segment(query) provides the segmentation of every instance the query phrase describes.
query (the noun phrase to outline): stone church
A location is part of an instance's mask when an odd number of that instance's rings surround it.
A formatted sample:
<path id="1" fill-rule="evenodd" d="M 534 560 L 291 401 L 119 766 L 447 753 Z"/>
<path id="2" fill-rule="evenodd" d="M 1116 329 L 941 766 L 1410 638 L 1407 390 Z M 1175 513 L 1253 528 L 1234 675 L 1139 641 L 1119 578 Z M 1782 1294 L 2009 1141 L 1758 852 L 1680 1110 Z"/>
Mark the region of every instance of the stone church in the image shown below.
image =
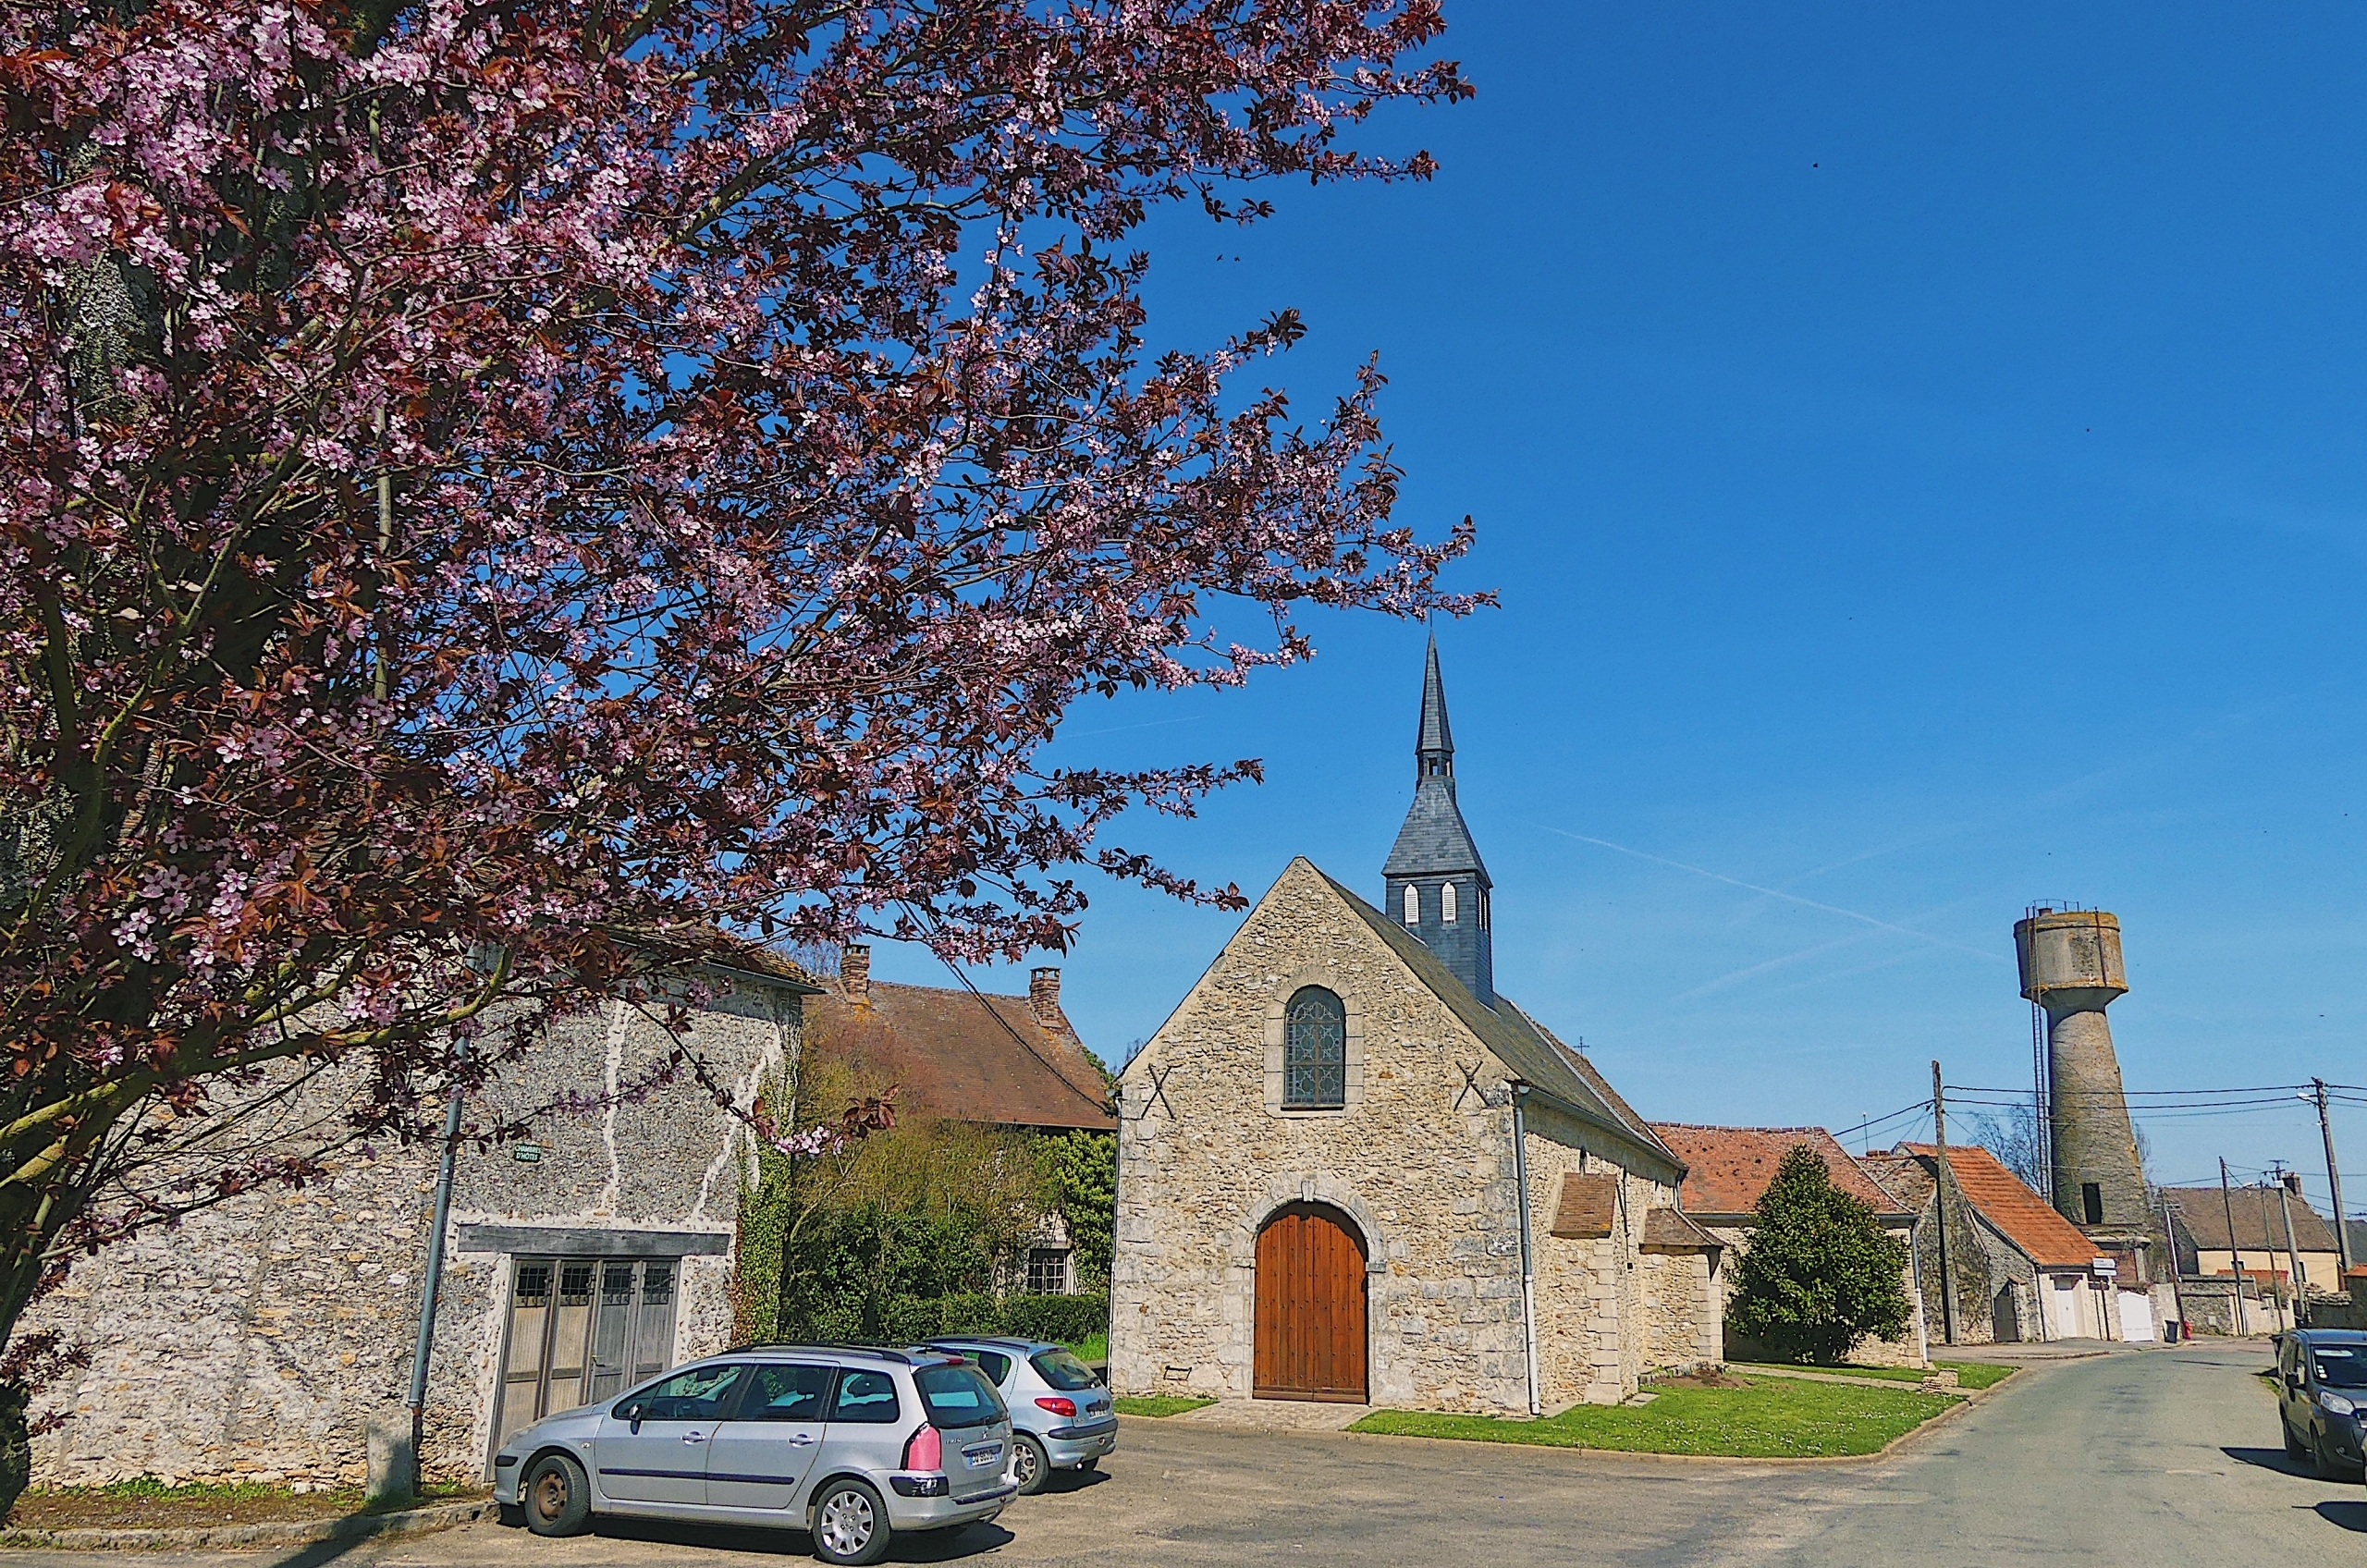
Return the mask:
<path id="1" fill-rule="evenodd" d="M 1116 1391 L 1327 1401 L 1515 1415 L 1630 1397 L 1645 1371 L 1720 1358 L 1720 1243 L 1677 1208 L 1686 1166 L 1580 1054 L 1495 988 L 1490 877 L 1457 805 L 1447 705 L 1433 641 L 1423 678 L 1414 802 L 1382 871 L 1379 908 L 1300 857 L 1292 861 L 1208 970 L 1123 1073 L 1110 1373 Z"/>

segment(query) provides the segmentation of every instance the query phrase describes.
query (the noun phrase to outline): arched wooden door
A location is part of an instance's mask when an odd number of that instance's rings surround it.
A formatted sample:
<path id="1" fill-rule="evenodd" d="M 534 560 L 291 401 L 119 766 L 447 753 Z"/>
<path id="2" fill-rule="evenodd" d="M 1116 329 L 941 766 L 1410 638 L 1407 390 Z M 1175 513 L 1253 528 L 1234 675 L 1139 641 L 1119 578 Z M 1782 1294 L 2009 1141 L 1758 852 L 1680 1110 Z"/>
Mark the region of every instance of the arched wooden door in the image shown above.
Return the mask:
<path id="1" fill-rule="evenodd" d="M 1353 1222 L 1334 1208 L 1300 1202 L 1275 1212 L 1258 1234 L 1256 1257 L 1253 1392 L 1256 1397 L 1361 1403 L 1367 1402 L 1367 1252 Z"/>

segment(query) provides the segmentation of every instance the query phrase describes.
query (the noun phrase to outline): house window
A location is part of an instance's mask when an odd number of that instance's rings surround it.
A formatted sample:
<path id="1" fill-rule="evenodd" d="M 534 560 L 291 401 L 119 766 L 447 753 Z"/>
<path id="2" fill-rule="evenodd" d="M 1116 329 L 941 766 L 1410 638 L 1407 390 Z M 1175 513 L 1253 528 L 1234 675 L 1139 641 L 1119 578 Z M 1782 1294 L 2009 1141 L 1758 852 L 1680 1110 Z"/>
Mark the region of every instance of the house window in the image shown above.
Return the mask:
<path id="1" fill-rule="evenodd" d="M 1404 889 L 1403 904 L 1404 924 L 1417 926 L 1420 921 L 1419 889 L 1414 885 L 1408 883 Z"/>
<path id="2" fill-rule="evenodd" d="M 1345 1013 L 1343 1002 L 1333 992 L 1319 986 L 1306 986 L 1294 994 L 1287 1007 L 1282 1102 L 1285 1109 L 1335 1109 L 1344 1105 L 1345 1059 Z"/>
<path id="3" fill-rule="evenodd" d="M 2091 1225 L 2103 1224 L 2103 1210 L 2100 1183 L 2089 1182 L 2081 1184 L 2081 1202 L 2085 1223 Z"/>
<path id="4" fill-rule="evenodd" d="M 1067 1248 L 1032 1248 L 1027 1256 L 1026 1292 L 1038 1295 L 1070 1293 L 1070 1253 Z"/>

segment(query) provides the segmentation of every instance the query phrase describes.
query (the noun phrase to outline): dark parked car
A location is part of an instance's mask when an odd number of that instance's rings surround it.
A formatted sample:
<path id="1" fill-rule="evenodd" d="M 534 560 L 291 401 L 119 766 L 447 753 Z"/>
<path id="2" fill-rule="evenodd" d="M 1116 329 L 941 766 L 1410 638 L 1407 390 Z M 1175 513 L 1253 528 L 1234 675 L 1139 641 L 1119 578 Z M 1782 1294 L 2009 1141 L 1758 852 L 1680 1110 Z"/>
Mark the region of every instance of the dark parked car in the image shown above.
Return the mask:
<path id="1" fill-rule="evenodd" d="M 2362 1412 L 2367 1412 L 2367 1331 L 2304 1329 L 2285 1333 L 2279 1340 L 2277 1370 L 2281 1425 L 2287 1455 L 2294 1460 L 2310 1459 L 2320 1476 L 2358 1479 L 2367 1460 L 2367 1449 L 2362 1449 Z"/>

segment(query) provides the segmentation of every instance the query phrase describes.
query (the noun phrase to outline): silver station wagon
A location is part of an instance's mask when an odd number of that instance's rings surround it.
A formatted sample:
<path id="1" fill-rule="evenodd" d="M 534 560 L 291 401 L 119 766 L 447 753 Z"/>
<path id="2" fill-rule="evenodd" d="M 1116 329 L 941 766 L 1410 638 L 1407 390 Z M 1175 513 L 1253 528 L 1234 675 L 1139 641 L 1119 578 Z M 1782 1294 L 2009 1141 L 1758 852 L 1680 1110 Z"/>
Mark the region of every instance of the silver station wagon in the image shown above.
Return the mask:
<path id="1" fill-rule="evenodd" d="M 994 1518 L 1017 1491 L 1009 1472 L 1012 1428 L 1006 1407 L 992 1383 L 968 1360 L 946 1354 L 827 1346 L 755 1346 L 693 1363 L 614 1399 L 554 1415 L 511 1437 L 495 1459 L 497 1501 L 520 1508 L 530 1529 L 544 1537 L 580 1534 L 596 1513 L 809 1531 L 816 1557 L 832 1563 L 876 1563 L 897 1534 L 945 1529 Z"/>

